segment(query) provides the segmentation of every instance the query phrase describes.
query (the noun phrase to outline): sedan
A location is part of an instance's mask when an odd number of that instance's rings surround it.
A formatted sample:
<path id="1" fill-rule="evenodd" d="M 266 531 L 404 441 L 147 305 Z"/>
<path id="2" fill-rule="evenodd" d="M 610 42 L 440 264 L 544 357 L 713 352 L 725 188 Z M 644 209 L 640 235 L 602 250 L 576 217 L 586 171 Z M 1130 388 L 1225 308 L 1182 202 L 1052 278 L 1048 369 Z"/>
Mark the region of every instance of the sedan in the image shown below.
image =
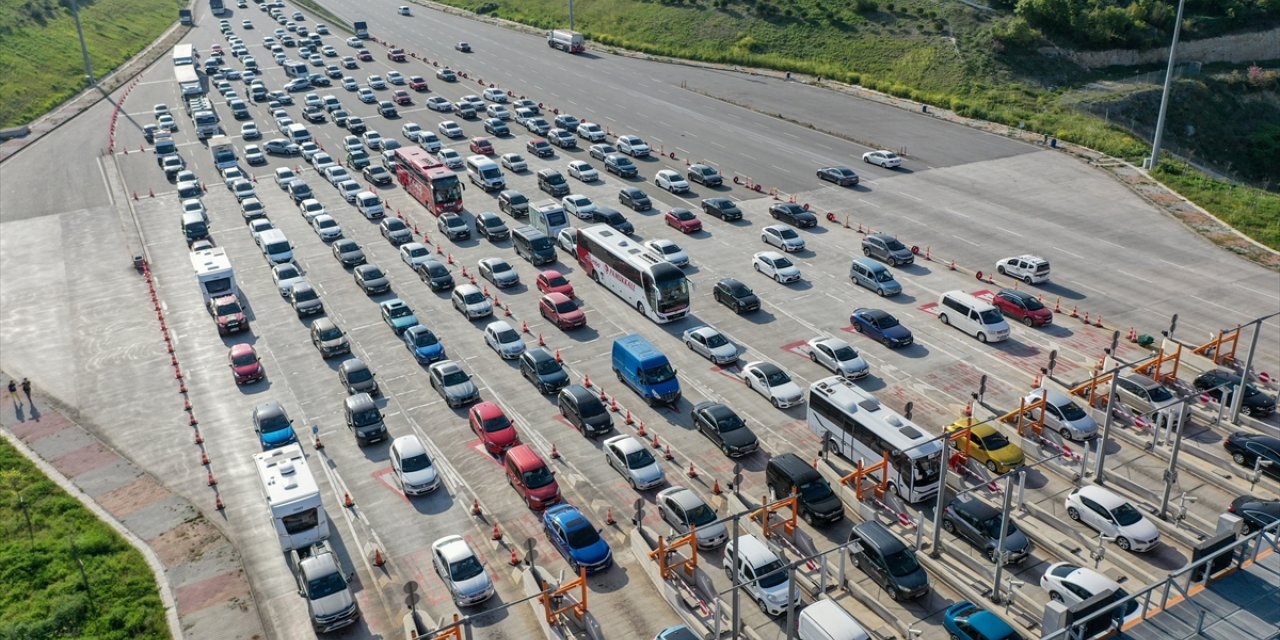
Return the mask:
<path id="1" fill-rule="evenodd" d="M 767 361 L 753 361 L 743 366 L 742 376 L 748 386 L 767 399 L 777 408 L 783 409 L 803 403 L 803 392 L 785 371 L 775 364 Z"/>
<path id="2" fill-rule="evenodd" d="M 428 375 L 431 386 L 436 390 L 451 408 L 460 407 L 479 399 L 479 391 L 468 375 L 458 364 L 450 360 L 445 360 L 431 365 L 428 371 Z"/>
<path id="3" fill-rule="evenodd" d="M 1084 523 L 1116 543 L 1122 550 L 1139 552 L 1149 550 L 1159 542 L 1160 534 L 1155 525 L 1135 506 L 1110 490 L 1097 485 L 1086 485 L 1069 493 L 1065 501 L 1067 515 L 1073 520 Z"/>
<path id="4" fill-rule="evenodd" d="M 574 287 L 560 271 L 552 269 L 548 269 L 539 273 L 536 279 L 536 286 L 539 291 L 545 294 L 554 293 L 560 293 L 570 298 L 574 297 Z"/>
<path id="5" fill-rule="evenodd" d="M 401 219 L 386 216 L 380 224 L 380 234 L 395 246 L 397 246 L 413 240 L 412 232 Z"/>
<path id="6" fill-rule="evenodd" d="M 759 440 L 738 414 L 724 404 L 708 402 L 703 402 L 696 405 L 691 412 L 691 418 L 695 428 L 714 443 L 728 457 L 738 457 L 749 454 L 757 450 L 759 446 Z"/>
<path id="7" fill-rule="evenodd" d="M 532 138 L 526 144 L 526 150 L 530 153 L 537 157 L 550 157 L 554 155 L 554 150 L 548 141 L 542 138 Z"/>
<path id="8" fill-rule="evenodd" d="M 664 219 L 667 226 L 674 228 L 686 234 L 701 231 L 702 227 L 700 219 L 692 211 L 682 208 L 673 208 L 664 214 Z"/>
<path id="9" fill-rule="evenodd" d="M 817 172 L 817 177 L 822 180 L 832 182 L 840 186 L 856 186 L 859 182 L 859 178 L 853 170 L 844 166 L 833 166 L 820 169 Z"/>
<path id="10" fill-rule="evenodd" d="M 493 212 L 486 211 L 478 214 L 475 223 L 477 234 L 493 242 L 503 240 L 509 237 L 510 232 L 503 219 Z"/>
<path id="11" fill-rule="evenodd" d="M 264 149 L 268 154 L 287 156 L 296 156 L 300 154 L 300 146 L 283 138 L 277 138 L 268 141 L 262 145 Z"/>
<path id="12" fill-rule="evenodd" d="M 408 328 L 401 336 L 403 343 L 419 364 L 429 364 L 445 357 L 445 350 L 443 345 L 430 329 L 420 324 Z"/>
<path id="13" fill-rule="evenodd" d="M 330 247 L 334 256 L 344 267 L 352 267 L 362 265 L 366 263 L 366 257 L 362 249 L 355 240 L 346 238 L 336 240 Z"/>
<path id="14" fill-rule="evenodd" d="M 376 96 L 370 88 L 366 87 L 362 87 L 358 89 L 357 94 L 358 99 L 363 103 L 370 104 L 377 102 Z"/>
<path id="15" fill-rule="evenodd" d="M 401 260 L 412 269 L 416 269 L 417 265 L 423 262 L 434 259 L 432 254 L 425 244 L 418 242 L 411 242 L 400 246 L 399 253 Z"/>
<path id="16" fill-rule="evenodd" d="M 593 214 L 597 207 L 589 197 L 581 194 L 572 194 L 561 198 L 561 204 L 567 212 L 579 218 L 586 220 L 592 220 Z"/>
<path id="17" fill-rule="evenodd" d="M 539 303 L 539 311 L 542 317 L 553 323 L 562 330 L 586 326 L 586 319 L 585 314 L 565 293 L 553 292 L 543 296 Z"/>
<path id="18" fill-rule="evenodd" d="M 261 380 L 265 377 L 265 371 L 252 345 L 245 343 L 240 343 L 232 346 L 229 351 L 228 360 L 236 385 L 247 384 Z"/>
<path id="19" fill-rule="evenodd" d="M 578 508 L 568 504 L 560 504 L 547 509 L 543 515 L 543 526 L 548 539 L 569 564 L 575 576 L 582 568 L 590 575 L 606 570 L 612 565 L 613 559 L 608 543 L 599 535 L 600 531 L 580 512 Z"/>
<path id="20" fill-rule="evenodd" d="M 717 522 L 718 517 L 714 509 L 709 505 L 695 492 L 681 486 L 673 486 L 659 492 L 656 497 L 660 517 L 673 528 L 676 533 L 682 535 L 694 529 L 697 545 L 703 549 L 714 549 L 728 542 L 728 533 L 725 523 Z M 674 640 L 677 636 L 669 636 Z"/>
<path id="21" fill-rule="evenodd" d="M 725 221 L 732 221 L 742 219 L 743 215 L 740 209 L 732 199 L 718 197 L 701 200 L 701 205 L 702 211 L 707 214 Z"/>
<path id="22" fill-rule="evenodd" d="M 1064 439 L 1082 441 L 1095 437 L 1098 433 L 1098 424 L 1084 409 L 1074 402 L 1070 396 L 1054 389 L 1036 388 L 1024 397 L 1024 404 L 1030 408 L 1035 403 L 1036 407 L 1027 411 L 1027 415 L 1033 419 L 1042 419 L 1044 427 L 1061 435 Z"/>
<path id="23" fill-rule="evenodd" d="M 1250 495 L 1242 495 L 1233 500 L 1227 512 L 1234 514 L 1242 519 L 1242 533 L 1248 535 L 1272 524 L 1280 519 L 1280 500 L 1257 497 Z"/>
<path id="24" fill-rule="evenodd" d="M 446 120 L 439 123 L 437 127 L 438 132 L 448 138 L 453 139 L 459 139 L 465 137 L 465 134 L 456 121 Z"/>
<path id="25" fill-rule="evenodd" d="M 503 167 L 514 173 L 520 173 L 527 170 L 527 163 L 521 155 L 516 153 L 505 153 L 500 158 L 500 163 Z"/>
<path id="26" fill-rule="evenodd" d="M 686 267 L 689 263 L 689 259 L 687 254 L 673 241 L 662 239 L 657 239 L 644 242 L 644 246 L 672 265 L 679 267 Z"/>
<path id="27" fill-rule="evenodd" d="M 312 218 L 312 227 L 316 234 L 325 242 L 332 241 L 342 237 L 343 233 L 341 228 L 337 221 L 330 215 L 324 214 Z"/>
<path id="28" fill-rule="evenodd" d="M 372 89 L 381 90 L 386 88 L 386 83 L 380 75 L 374 74 L 367 77 L 368 86 Z"/>
<path id="29" fill-rule="evenodd" d="M 484 258 L 479 261 L 479 271 L 482 278 L 489 281 L 499 288 L 506 288 L 519 284 L 519 277 L 517 271 L 503 258 Z"/>
<path id="30" fill-rule="evenodd" d="M 365 167 L 362 172 L 365 179 L 378 186 L 390 185 L 394 180 L 393 174 L 384 167 L 380 165 L 371 165 Z"/>
<path id="31" fill-rule="evenodd" d="M 396 298 L 380 303 L 380 310 L 383 320 L 393 331 L 398 336 L 409 328 L 419 323 L 411 308 L 402 299 Z"/>
<path id="32" fill-rule="evenodd" d="M 993 296 L 992 303 L 1007 317 L 1020 321 L 1028 327 L 1045 326 L 1053 323 L 1053 312 L 1049 309 L 1035 296 L 1026 292 L 1012 289 L 1002 289 Z"/>
<path id="33" fill-rule="evenodd" d="M 674 194 L 689 192 L 689 183 L 677 172 L 673 170 L 665 169 L 658 172 L 655 176 L 654 181 L 655 185 Z"/>
<path id="34" fill-rule="evenodd" d="M 618 435 L 606 439 L 603 444 L 607 464 L 625 478 L 630 486 L 636 490 L 647 490 L 665 483 L 665 475 L 660 463 L 640 440 L 630 435 Z"/>
<path id="35" fill-rule="evenodd" d="M 806 346 L 810 360 L 820 365 L 836 374 L 849 379 L 859 379 L 869 374 L 869 367 L 865 360 L 845 341 L 835 338 L 826 338 L 818 337 L 807 341 Z"/>
<path id="36" fill-rule="evenodd" d="M 982 500 L 971 497 L 954 498 L 944 507 L 941 524 L 944 530 L 963 539 L 971 545 L 981 550 L 988 561 L 994 562 L 1000 557 L 1005 564 L 1022 562 L 1028 555 L 1032 545 L 1028 537 L 1019 529 L 1011 518 L 1005 520 L 1001 511 Z M 1001 527 L 1001 522 L 1006 522 L 1003 532 L 1003 547 Z"/>
<path id="37" fill-rule="evenodd" d="M 792 225 L 801 228 L 814 227 L 817 223 L 817 217 L 799 204 L 783 202 L 772 205 L 769 210 L 770 215 L 775 219 Z"/>
<path id="38" fill-rule="evenodd" d="M 248 140 L 260 139 L 262 135 L 256 124 L 252 122 L 247 122 L 241 125 L 241 135 L 243 139 Z"/>
<path id="39" fill-rule="evenodd" d="M 490 322 L 484 329 L 484 337 L 486 344 L 498 354 L 503 359 L 515 359 L 524 353 L 526 346 L 517 331 L 508 323 L 501 320 Z"/>
<path id="40" fill-rule="evenodd" d="M 450 169 L 458 169 L 462 168 L 464 164 L 464 160 L 460 153 L 451 148 L 443 148 L 436 154 L 437 160 Z"/>
<path id="41" fill-rule="evenodd" d="M 805 241 L 793 228 L 782 225 L 771 225 L 764 227 L 761 231 L 761 240 L 767 244 L 781 249 L 785 252 L 801 251 L 805 249 Z"/>
<path id="42" fill-rule="evenodd" d="M 882 310 L 867 308 L 857 308 L 851 313 L 850 322 L 855 331 L 866 335 L 890 348 L 905 347 L 913 343 L 913 334 L 892 315 Z"/>
<path id="43" fill-rule="evenodd" d="M 391 288 L 390 282 L 383 271 L 375 265 L 366 263 L 357 266 L 353 271 L 353 277 L 357 285 L 368 295 L 374 295 L 388 292 Z M 398 327 L 392 327 L 397 329 L 397 334 L 409 325 L 407 320 L 401 320 Z M 402 311 L 397 307 L 396 312 Z M 404 309 L 409 308 L 404 304 Z"/>
<path id="44" fill-rule="evenodd" d="M 790 260 L 781 254 L 771 251 L 766 251 L 753 254 L 753 267 L 757 272 L 773 279 L 781 284 L 797 281 L 801 278 L 801 271 Z"/>
<path id="45" fill-rule="evenodd" d="M 896 154 L 890 151 L 884 150 L 878 150 L 865 153 L 861 156 L 864 163 L 874 164 L 884 168 L 895 168 L 901 166 L 901 158 Z"/>
<path id="46" fill-rule="evenodd" d="M 268 161 L 261 148 L 257 145 L 246 145 L 244 148 L 244 154 L 245 160 L 249 165 L 254 166 L 264 164 Z"/>
<path id="47" fill-rule="evenodd" d="M 272 269 L 272 278 L 281 296 L 287 298 L 291 292 L 294 285 L 300 283 L 305 283 L 306 281 L 299 269 L 295 264 L 291 263 L 277 264 Z"/>
<path id="48" fill-rule="evenodd" d="M 448 590 L 457 607 L 474 606 L 483 603 L 494 595 L 495 589 L 478 555 L 464 538 L 458 535 L 449 535 L 438 540 L 431 544 L 433 566 Z"/>
<path id="49" fill-rule="evenodd" d="M 1222 370 L 1209 370 L 1194 378 L 1193 385 L 1196 390 L 1211 397 L 1218 402 L 1225 402 L 1229 407 L 1234 401 L 1234 393 L 1241 385 L 1241 376 Z M 1241 406 L 1242 412 L 1254 418 L 1263 418 L 1274 412 L 1276 405 L 1275 399 L 1267 396 L 1252 384 L 1245 383 Z"/>
<path id="50" fill-rule="evenodd" d="M 1272 436 L 1245 432 L 1234 432 L 1224 439 L 1223 444 L 1227 452 L 1235 463 L 1252 469 L 1260 466 L 1260 471 L 1280 479 L 1280 438 Z"/>
<path id="51" fill-rule="evenodd" d="M 405 90 L 395 90 L 392 95 L 392 101 L 399 105 L 408 105 L 412 103 L 412 96 Z M 395 117 L 396 113 L 396 109 L 390 108 L 390 114 L 383 113 L 388 117 Z"/>
<path id="52" fill-rule="evenodd" d="M 641 189 L 634 187 L 625 187 L 619 190 L 619 203 L 635 211 L 640 212 L 648 210 L 652 208 L 651 200 Z"/>
<path id="53" fill-rule="evenodd" d="M 590 164 L 585 161 L 577 160 L 569 163 L 568 168 L 568 172 L 569 176 L 584 182 L 593 182 L 599 179 L 598 171 Z"/>
<path id="54" fill-rule="evenodd" d="M 438 96 L 432 96 L 426 100 L 426 105 L 429 109 L 440 112 L 451 112 L 453 109 L 453 104 L 443 97 L 436 95 Z"/>
<path id="55" fill-rule="evenodd" d="M 682 336 L 682 340 L 690 350 L 718 365 L 726 365 L 738 361 L 738 347 L 718 330 L 708 326 L 704 325 L 686 330 Z"/>

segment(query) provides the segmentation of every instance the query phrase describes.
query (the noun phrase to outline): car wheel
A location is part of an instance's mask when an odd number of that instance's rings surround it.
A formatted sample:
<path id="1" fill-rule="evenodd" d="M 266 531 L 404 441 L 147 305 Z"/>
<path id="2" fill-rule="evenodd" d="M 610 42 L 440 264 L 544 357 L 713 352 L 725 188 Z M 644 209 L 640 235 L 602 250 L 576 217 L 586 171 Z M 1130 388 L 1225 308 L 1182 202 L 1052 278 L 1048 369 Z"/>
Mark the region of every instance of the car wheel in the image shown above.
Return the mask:
<path id="1" fill-rule="evenodd" d="M 948 533 L 953 534 L 955 533 L 955 527 L 952 521 L 948 519 L 943 519 L 942 524 L 942 529 Z"/>
<path id="2" fill-rule="evenodd" d="M 802 517 L 805 522 L 811 526 L 816 526 L 814 521 L 814 517 L 812 513 L 808 511 L 803 511 Z"/>
<path id="3" fill-rule="evenodd" d="M 725 562 L 724 567 L 725 574 L 728 579 L 732 580 L 733 576 L 731 564 L 729 562 Z"/>
<path id="4" fill-rule="evenodd" d="M 1004 266 L 997 266 L 997 270 L 998 274 L 1002 275 L 1006 275 L 1006 271 Z"/>
<path id="5" fill-rule="evenodd" d="M 987 343 L 988 341 L 986 334 L 983 332 L 979 332 L 976 336 L 980 343 Z"/>
<path id="6" fill-rule="evenodd" d="M 939 314 L 939 319 L 941 323 L 945 325 L 949 325 L 949 321 L 948 317 L 944 312 L 943 314 Z"/>
<path id="7" fill-rule="evenodd" d="M 886 291 L 882 288 L 878 288 L 877 290 L 877 294 L 882 297 L 884 297 L 887 295 Z"/>
<path id="8" fill-rule="evenodd" d="M 685 343 L 688 349 L 691 351 L 694 349 L 692 341 L 686 341 Z"/>
<path id="9" fill-rule="evenodd" d="M 1029 276 L 1024 276 L 1023 279 L 1024 283 L 1030 285 L 1032 284 L 1032 277 L 1028 275 Z"/>
<path id="10" fill-rule="evenodd" d="M 853 323 L 853 327 L 855 331 L 856 332 L 861 334 L 864 331 L 861 325 L 856 323 Z"/>
<path id="11" fill-rule="evenodd" d="M 772 398 L 771 397 L 770 402 L 775 408 L 780 408 L 778 400 L 776 398 Z"/>
<path id="12" fill-rule="evenodd" d="M 864 246 L 863 250 L 864 256 L 870 257 L 871 253 L 870 249 Z"/>
<path id="13" fill-rule="evenodd" d="M 849 556 L 851 564 L 856 568 L 860 568 L 860 560 L 856 554 L 850 553 Z"/>
<path id="14" fill-rule="evenodd" d="M 1080 515 L 1077 509 L 1073 506 L 1067 508 L 1068 517 L 1074 521 L 1080 521 Z"/>
<path id="15" fill-rule="evenodd" d="M 634 479 L 630 478 L 628 478 L 628 483 L 633 490 L 637 490 L 636 484 Z"/>
<path id="16" fill-rule="evenodd" d="M 812 362 L 817 363 L 817 359 L 816 355 L 817 354 L 812 351 L 810 351 L 809 356 L 809 358 Z"/>
<path id="17" fill-rule="evenodd" d="M 985 465 L 987 469 L 991 472 L 995 474 L 999 474 L 998 468 L 995 462 L 991 460 L 988 460 Z"/>
<path id="18" fill-rule="evenodd" d="M 1034 320 L 1029 316 L 1025 316 L 1021 319 L 1023 324 L 1028 327 L 1034 327 Z"/>
<path id="19" fill-rule="evenodd" d="M 780 274 L 776 273 L 775 273 L 773 277 L 773 278 L 778 284 L 782 284 L 782 282 Z"/>
<path id="20" fill-rule="evenodd" d="M 732 306 L 733 309 L 736 314 L 740 314 L 742 311 L 741 306 L 739 303 L 735 302 Z"/>
<path id="21" fill-rule="evenodd" d="M 1059 432 L 1063 439 L 1068 441 L 1072 440 L 1070 430 L 1064 426 Z"/>
<path id="22" fill-rule="evenodd" d="M 1125 537 L 1121 536 L 1116 539 L 1116 543 L 1119 548 L 1125 551 L 1131 551 L 1131 544 L 1129 540 Z"/>
<path id="23" fill-rule="evenodd" d="M 887 593 L 891 599 L 895 601 L 900 601 L 901 595 L 895 586 L 888 586 L 886 589 Z"/>
<path id="24" fill-rule="evenodd" d="M 758 263 L 753 263 L 753 266 L 756 272 L 761 272 L 761 269 Z"/>
<path id="25" fill-rule="evenodd" d="M 769 614 L 765 602 L 763 598 L 757 600 L 757 603 L 762 613 L 764 613 L 767 617 Z"/>
<path id="26" fill-rule="evenodd" d="M 1055 591 L 1050 591 L 1049 594 L 1050 600 L 1061 603 L 1065 601 L 1062 596 L 1059 592 Z"/>
<path id="27" fill-rule="evenodd" d="M 1236 464 L 1244 466 L 1248 466 L 1247 461 L 1243 453 L 1237 452 L 1232 454 L 1232 459 Z"/>

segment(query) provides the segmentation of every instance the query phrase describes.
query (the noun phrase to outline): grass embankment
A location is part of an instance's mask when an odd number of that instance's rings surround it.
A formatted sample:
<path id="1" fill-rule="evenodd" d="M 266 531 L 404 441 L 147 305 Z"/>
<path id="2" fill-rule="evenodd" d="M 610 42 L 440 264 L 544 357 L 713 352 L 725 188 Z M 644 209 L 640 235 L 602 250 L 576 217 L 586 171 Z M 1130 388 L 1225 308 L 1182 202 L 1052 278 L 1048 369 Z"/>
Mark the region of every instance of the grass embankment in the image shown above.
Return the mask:
<path id="1" fill-rule="evenodd" d="M 75 499 L 61 490 L 6 441 L 0 439 L 0 640 L 24 640 L 36 638 L 92 638 L 96 640 L 158 640 L 170 637 L 165 614 L 153 576 L 141 554 Z"/>
<path id="2" fill-rule="evenodd" d="M 85 78 L 83 60 L 72 14 L 66 4 L 53 0 L 0 0 L 0 99 L 0 127 L 16 126 L 29 122 L 88 86 Z M 79 0 L 79 13 L 95 76 L 100 78 L 143 49 L 177 20 L 177 10 L 187 4 L 178 0 Z"/>
<path id="3" fill-rule="evenodd" d="M 1058 102 L 1071 85 L 1085 82 L 1093 75 L 1067 62 L 1035 53 L 1044 35 L 1010 12 L 979 11 L 958 2 L 937 4 L 931 0 L 854 0 L 843 4 L 811 0 L 578 0 L 575 4 L 575 27 L 593 41 L 655 55 L 790 71 L 819 76 L 950 109 L 964 116 L 1027 128 L 1137 163 L 1149 152 L 1149 143 L 1095 116 Z M 546 29 L 567 27 L 567 5 L 561 0 L 440 0 L 446 4 Z M 1233 220 L 1232 211 L 1261 212 L 1280 205 L 1280 196 L 1216 182 L 1213 189 L 1184 194 L 1225 220 Z M 1250 235 L 1268 225 L 1247 212 L 1239 228 Z M 1252 237 L 1278 250 L 1280 242 L 1265 235 Z M 1000 0 L 996 6 L 1013 6 L 1012 0 Z"/>

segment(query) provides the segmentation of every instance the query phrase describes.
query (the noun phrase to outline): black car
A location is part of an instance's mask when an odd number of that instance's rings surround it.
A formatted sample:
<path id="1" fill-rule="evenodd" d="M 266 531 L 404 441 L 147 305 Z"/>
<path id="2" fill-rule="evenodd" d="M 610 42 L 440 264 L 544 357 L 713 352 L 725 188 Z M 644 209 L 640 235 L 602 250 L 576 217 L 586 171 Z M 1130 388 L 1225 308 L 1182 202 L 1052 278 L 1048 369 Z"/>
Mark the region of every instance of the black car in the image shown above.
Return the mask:
<path id="1" fill-rule="evenodd" d="M 437 225 L 439 231 L 447 237 L 456 240 L 465 240 L 470 238 L 470 230 L 463 217 L 455 213 L 443 213 L 438 219 Z"/>
<path id="2" fill-rule="evenodd" d="M 499 194 L 498 201 L 500 210 L 515 218 L 524 217 L 528 215 L 529 207 L 529 202 L 526 196 L 519 192 L 514 190 L 506 190 Z"/>
<path id="3" fill-rule="evenodd" d="M 634 226 L 619 211 L 606 207 L 598 207 L 592 214 L 592 222 L 603 223 L 620 232 L 627 235 L 634 233 Z"/>
<path id="4" fill-rule="evenodd" d="M 353 277 L 358 286 L 368 295 L 374 295 L 384 293 L 390 291 L 391 285 L 389 280 L 381 269 L 375 265 L 366 263 L 358 266 L 354 269 Z"/>
<path id="5" fill-rule="evenodd" d="M 1236 515 L 1243 520 L 1243 533 L 1249 534 L 1280 520 L 1280 500 L 1266 499 L 1250 495 L 1243 495 L 1232 501 L 1228 512 Z"/>
<path id="6" fill-rule="evenodd" d="M 608 173 L 612 173 L 624 178 L 635 177 L 638 173 L 638 167 L 627 156 L 617 153 L 612 153 L 605 156 L 604 161 L 604 167 Z"/>
<path id="7" fill-rule="evenodd" d="M 356 241 L 348 238 L 342 238 L 335 241 L 331 245 L 333 254 L 338 261 L 345 267 L 351 267 L 361 265 L 366 262 L 366 257 L 363 251 Z"/>
<path id="8" fill-rule="evenodd" d="M 1236 432 L 1224 439 L 1224 447 L 1235 463 L 1246 467 L 1252 468 L 1262 460 L 1261 471 L 1280 479 L 1280 438 L 1244 432 Z"/>
<path id="9" fill-rule="evenodd" d="M 391 217 L 386 217 L 380 224 L 380 234 L 395 246 L 397 246 L 413 240 L 412 232 L 400 218 Z"/>
<path id="10" fill-rule="evenodd" d="M 648 210 L 652 208 L 652 204 L 648 196 L 641 189 L 634 187 L 624 187 L 619 192 L 619 202 L 635 211 L 640 212 Z"/>
<path id="11" fill-rule="evenodd" d="M 755 452 L 759 446 L 758 438 L 735 412 L 724 404 L 708 402 L 703 402 L 696 405 L 691 412 L 691 418 L 696 428 L 709 439 L 728 457 L 739 457 Z"/>
<path id="12" fill-rule="evenodd" d="M 708 187 L 717 187 L 723 185 L 723 178 L 719 172 L 711 166 L 699 163 L 688 167 L 686 173 L 687 177 L 690 182 L 696 182 Z"/>
<path id="13" fill-rule="evenodd" d="M 483 121 L 483 127 L 485 132 L 498 137 L 506 136 L 510 134 L 509 126 L 499 118 L 490 118 Z"/>
<path id="14" fill-rule="evenodd" d="M 1219 402 L 1227 402 L 1229 407 L 1232 402 L 1235 390 L 1240 386 L 1241 380 L 1240 376 L 1223 370 L 1211 370 L 1203 373 L 1194 379 L 1193 384 L 1196 390 L 1206 393 Z M 1251 384 L 1245 383 L 1244 388 L 1244 396 L 1241 403 L 1242 412 L 1252 417 L 1259 418 L 1267 416 L 1274 412 L 1276 403 L 1274 399 L 1267 396 Z"/>
<path id="15" fill-rule="evenodd" d="M 703 212 L 726 221 L 732 221 L 742 219 L 743 215 L 741 211 L 735 203 L 730 198 L 709 198 L 701 201 L 701 207 Z"/>
<path id="16" fill-rule="evenodd" d="M 800 204 L 783 202 L 772 205 L 769 210 L 770 214 L 774 219 L 779 220 L 800 228 L 813 227 L 817 225 L 817 217 L 812 213 L 805 210 Z"/>
<path id="17" fill-rule="evenodd" d="M 613 428 L 611 415 L 599 397 L 580 384 L 572 384 L 562 389 L 558 395 L 557 404 L 561 415 L 574 427 L 588 437 L 598 436 L 610 432 Z"/>
<path id="18" fill-rule="evenodd" d="M 996 550 L 999 546 L 1001 534 L 1002 511 L 981 500 L 970 498 L 955 498 L 945 506 L 942 519 L 942 528 L 947 532 L 962 538 L 982 551 L 988 560 L 994 562 L 997 556 Z M 1004 539 L 1005 564 L 1021 562 L 1028 556 L 1032 543 L 1010 518 L 1005 528 Z"/>
<path id="19" fill-rule="evenodd" d="M 454 285 L 454 280 L 451 273 L 441 262 L 434 260 L 428 260 L 420 263 L 416 266 L 416 270 L 421 280 L 425 283 L 434 291 L 439 291 L 451 289 Z"/>
<path id="20" fill-rule="evenodd" d="M 859 178 L 853 170 L 844 166 L 833 166 L 820 169 L 817 172 L 817 178 L 832 182 L 840 186 L 856 186 L 859 182 Z"/>
<path id="21" fill-rule="evenodd" d="M 477 234 L 491 241 L 498 241 L 508 239 L 510 232 L 504 221 L 497 215 L 492 212 L 486 211 L 476 215 L 476 228 Z"/>
<path id="22" fill-rule="evenodd" d="M 544 347 L 535 347 L 525 351 L 519 358 L 519 366 L 521 375 L 537 388 L 543 394 L 555 393 L 569 384 L 570 380 L 561 363 L 556 361 L 552 353 Z"/>
<path id="23" fill-rule="evenodd" d="M 388 185 L 392 183 L 394 179 L 390 171 L 381 165 L 374 165 L 370 164 L 363 169 L 362 173 L 365 178 L 376 185 Z"/>
<path id="24" fill-rule="evenodd" d="M 713 290 L 713 295 L 716 301 L 729 307 L 739 314 L 760 309 L 760 300 L 748 286 L 736 279 L 726 278 L 717 282 Z"/>
<path id="25" fill-rule="evenodd" d="M 301 178 L 292 180 L 288 184 L 288 190 L 295 204 L 307 199 L 314 197 L 311 189 Z"/>
<path id="26" fill-rule="evenodd" d="M 330 114 L 335 124 L 341 128 L 346 128 L 350 117 L 349 113 L 342 109 L 338 109 Z"/>

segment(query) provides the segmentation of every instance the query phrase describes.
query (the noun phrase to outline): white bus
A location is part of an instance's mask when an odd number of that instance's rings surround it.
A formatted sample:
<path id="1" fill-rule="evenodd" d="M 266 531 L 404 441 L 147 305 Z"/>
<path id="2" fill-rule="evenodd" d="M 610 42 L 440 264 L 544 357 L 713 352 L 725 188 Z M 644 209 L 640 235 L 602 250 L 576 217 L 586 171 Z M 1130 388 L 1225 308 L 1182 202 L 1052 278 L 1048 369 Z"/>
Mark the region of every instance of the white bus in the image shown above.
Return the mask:
<path id="1" fill-rule="evenodd" d="M 309 470 L 306 459 L 299 445 L 291 444 L 253 456 L 260 481 L 262 491 L 271 515 L 272 528 L 276 533 L 283 550 L 302 549 L 329 537 L 329 524 L 318 487 Z"/>
<path id="2" fill-rule="evenodd" d="M 192 44 L 181 43 L 174 46 L 172 54 L 172 61 L 174 66 L 193 65 L 196 63 L 197 54 Z"/>
<path id="3" fill-rule="evenodd" d="M 648 318 L 657 323 L 667 323 L 681 318 L 688 314 L 690 306 L 690 296 L 688 280 L 680 269 L 650 252 L 637 242 L 606 225 L 601 224 L 577 230 L 576 255 L 579 263 L 590 277 L 607 288 Z"/>
<path id="4" fill-rule="evenodd" d="M 807 408 L 807 423 L 812 432 L 829 441 L 829 446 L 851 462 L 862 460 L 867 465 L 882 461 L 885 451 L 889 453 L 888 483 L 892 490 L 905 502 L 916 503 L 935 495 L 939 488 L 942 443 L 939 439 L 879 402 L 877 398 L 843 377 L 834 376 L 817 381 L 810 386 Z"/>

